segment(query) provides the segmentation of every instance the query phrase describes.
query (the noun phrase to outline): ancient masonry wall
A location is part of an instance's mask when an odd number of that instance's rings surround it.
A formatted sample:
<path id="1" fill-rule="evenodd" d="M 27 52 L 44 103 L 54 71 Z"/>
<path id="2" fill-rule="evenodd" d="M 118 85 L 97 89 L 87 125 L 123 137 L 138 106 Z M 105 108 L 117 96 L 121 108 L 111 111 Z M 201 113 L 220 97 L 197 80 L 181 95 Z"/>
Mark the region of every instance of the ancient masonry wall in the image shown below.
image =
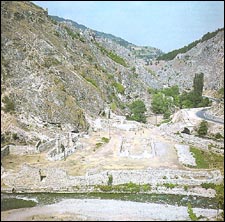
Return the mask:
<path id="1" fill-rule="evenodd" d="M 171 183 L 179 185 L 192 185 L 197 186 L 203 183 L 222 183 L 223 178 L 219 170 L 201 170 L 193 171 L 186 170 L 164 169 L 133 170 L 112 170 L 104 171 L 97 173 L 88 173 L 84 176 L 70 176 L 63 170 L 53 168 L 49 168 L 41 169 L 24 164 L 20 172 L 16 174 L 2 175 L 2 182 L 7 186 L 15 189 L 18 191 L 23 191 L 27 190 L 32 191 L 51 191 L 55 190 L 60 191 L 67 191 L 71 190 L 75 187 L 85 187 L 97 185 L 108 185 L 109 175 L 112 175 L 113 179 L 113 185 L 122 184 L 132 182 L 138 184 L 150 184 L 154 186 L 159 185 L 165 183 Z"/>

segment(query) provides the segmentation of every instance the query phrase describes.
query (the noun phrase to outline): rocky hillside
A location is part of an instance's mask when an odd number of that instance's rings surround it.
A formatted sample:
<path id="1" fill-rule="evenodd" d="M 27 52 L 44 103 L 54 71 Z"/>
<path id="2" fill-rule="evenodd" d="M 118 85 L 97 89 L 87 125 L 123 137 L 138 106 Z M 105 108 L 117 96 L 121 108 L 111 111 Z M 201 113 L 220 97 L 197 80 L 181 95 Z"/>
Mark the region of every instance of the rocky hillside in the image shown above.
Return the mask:
<path id="1" fill-rule="evenodd" d="M 209 33 L 203 36 L 208 36 L 212 38 L 203 38 L 188 45 L 192 47 L 184 47 L 183 50 L 176 50 L 168 54 L 168 56 L 164 55 L 158 58 L 163 58 L 162 59 L 153 61 L 147 67 L 163 86 L 169 86 L 177 84 L 180 88 L 185 89 L 190 89 L 192 86 L 192 81 L 194 77 L 195 73 L 204 73 L 204 90 L 218 90 L 224 87 L 224 29 L 221 29 L 215 32 L 215 36 Z M 162 60 L 164 57 L 167 58 L 174 55 L 176 55 L 174 59 L 168 61 Z M 177 54 L 178 51 L 186 51 L 186 52 Z M 189 48 L 191 50 L 184 50 Z"/>
<path id="2" fill-rule="evenodd" d="M 14 126 L 27 131 L 48 128 L 55 128 L 65 130 L 88 130 L 88 125 L 87 118 L 96 116 L 104 113 L 103 110 L 110 107 L 114 112 L 126 114 L 126 104 L 138 97 L 147 97 L 147 85 L 140 80 L 137 73 L 132 69 L 133 65 L 126 56 L 122 57 L 104 46 L 93 34 L 90 30 L 86 29 L 82 31 L 76 28 L 71 24 L 57 22 L 47 15 L 46 11 L 30 2 L 14 1 L 16 2 L 3 1 L 1 5 L 2 49 L 1 57 L 2 61 L 2 82 L 1 86 L 2 90 L 1 99 L 2 113 L 2 127 L 3 131 L 10 130 L 10 126 L 13 118 Z M 125 50 L 129 49 L 120 46 Z"/>
<path id="3" fill-rule="evenodd" d="M 111 41 L 117 44 L 130 50 L 130 54 L 133 54 L 136 58 L 140 58 L 145 60 L 148 61 L 149 59 L 153 59 L 163 54 L 163 53 L 161 50 L 154 47 L 148 46 L 136 46 L 136 45 L 125 40 L 119 37 L 115 36 L 114 35 L 90 29 L 83 25 L 77 23 L 71 20 L 62 18 L 57 16 L 51 16 L 51 18 L 59 22 L 64 22 L 72 24 L 75 28 L 79 29 L 82 31 L 89 30 L 98 38 L 102 39 L 107 42 L 107 41 L 111 42 Z"/>
<path id="4" fill-rule="evenodd" d="M 1 56 L 1 90 L 1 112 L 2 122 L 1 126 L 2 132 L 15 132 L 18 136 L 38 137 L 52 130 L 54 136 L 56 131 L 66 130 L 87 131 L 89 127 L 89 119 L 105 114 L 104 110 L 110 108 L 113 112 L 124 115 L 129 112 L 128 104 L 139 98 L 145 102 L 148 112 L 151 111 L 151 96 L 148 92 L 148 88 L 160 88 L 177 84 L 184 89 L 191 88 L 195 73 L 201 72 L 205 73 L 205 89 L 218 89 L 223 86 L 224 42 L 224 32 L 220 31 L 212 38 L 200 43 L 184 54 L 178 54 L 172 61 L 156 61 L 156 57 L 161 54 L 161 50 L 151 47 L 140 47 L 112 35 L 89 29 L 74 22 L 62 19 L 58 22 L 43 9 L 28 1 L 1 1 L 1 25 L 2 29 L 1 38 L 2 51 Z M 30 132 L 35 132 L 32 136 Z"/>

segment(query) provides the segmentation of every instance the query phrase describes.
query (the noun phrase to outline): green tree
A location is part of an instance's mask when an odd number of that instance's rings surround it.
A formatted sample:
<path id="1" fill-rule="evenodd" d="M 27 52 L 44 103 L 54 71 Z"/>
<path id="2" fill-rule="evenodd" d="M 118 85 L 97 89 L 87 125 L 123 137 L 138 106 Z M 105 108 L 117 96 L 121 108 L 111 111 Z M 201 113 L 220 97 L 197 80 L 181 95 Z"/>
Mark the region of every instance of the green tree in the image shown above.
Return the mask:
<path id="1" fill-rule="evenodd" d="M 197 74 L 196 72 L 193 82 L 193 86 L 194 90 L 193 89 L 194 94 L 200 97 L 202 97 L 203 88 L 204 78 L 204 74 L 202 73 Z"/>
<path id="2" fill-rule="evenodd" d="M 171 107 L 174 106 L 173 99 L 174 98 L 170 96 L 166 96 L 164 93 L 160 92 L 155 94 L 154 94 L 152 98 L 151 107 L 152 105 L 152 111 L 157 114 L 165 114 L 165 117 L 170 115 L 171 113 Z"/>
<path id="3" fill-rule="evenodd" d="M 145 123 L 146 121 L 146 117 L 144 113 L 145 113 L 146 109 L 144 102 L 140 100 L 138 100 L 134 101 L 131 105 L 130 103 L 129 109 L 130 107 L 131 115 L 127 118 L 133 120 L 135 120 L 136 121 Z"/>
<path id="4" fill-rule="evenodd" d="M 202 73 L 198 74 L 195 74 L 195 76 L 193 82 L 193 90 L 189 92 L 183 92 L 180 97 L 179 99 L 180 101 L 180 108 L 189 108 L 202 107 L 209 106 L 211 102 L 210 102 L 208 98 L 203 98 L 202 95 L 203 90 L 204 74 Z"/>
<path id="5" fill-rule="evenodd" d="M 198 135 L 203 136 L 205 136 L 207 133 L 208 129 L 208 125 L 207 121 L 203 120 L 200 124 L 200 125 L 197 131 Z"/>
<path id="6" fill-rule="evenodd" d="M 112 186 L 113 180 L 113 176 L 110 174 L 108 177 L 108 186 Z"/>

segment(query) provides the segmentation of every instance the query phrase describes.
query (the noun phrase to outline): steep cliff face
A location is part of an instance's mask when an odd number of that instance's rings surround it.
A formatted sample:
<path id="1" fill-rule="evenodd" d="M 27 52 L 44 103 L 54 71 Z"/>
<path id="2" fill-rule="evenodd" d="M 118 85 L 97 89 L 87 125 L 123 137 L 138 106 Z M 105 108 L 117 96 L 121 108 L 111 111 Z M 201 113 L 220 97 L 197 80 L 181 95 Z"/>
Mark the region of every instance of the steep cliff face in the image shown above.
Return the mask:
<path id="1" fill-rule="evenodd" d="M 146 93 L 146 88 L 133 72 L 129 66 L 129 62 L 104 48 L 97 40 L 93 39 L 92 33 L 87 31 L 82 32 L 68 24 L 55 22 L 48 16 L 46 11 L 30 2 L 2 2 L 1 18 L 2 36 L 2 103 L 3 113 L 11 112 L 21 122 L 27 126 L 31 125 L 34 127 L 55 126 L 72 130 L 75 128 L 81 130 L 87 130 L 88 126 L 85 116 L 97 116 L 104 108 L 112 106 L 115 112 L 125 112 L 123 104 L 134 98 Z"/>
<path id="2" fill-rule="evenodd" d="M 192 81 L 194 77 L 195 73 L 204 73 L 204 90 L 218 90 L 224 86 L 224 30 L 221 30 L 213 37 L 205 41 L 199 43 L 194 47 L 185 53 L 179 54 L 172 60 L 168 61 L 155 61 L 150 65 L 146 67 L 152 70 L 157 78 L 162 85 L 166 86 L 177 85 L 183 89 L 187 89 L 192 87 Z"/>

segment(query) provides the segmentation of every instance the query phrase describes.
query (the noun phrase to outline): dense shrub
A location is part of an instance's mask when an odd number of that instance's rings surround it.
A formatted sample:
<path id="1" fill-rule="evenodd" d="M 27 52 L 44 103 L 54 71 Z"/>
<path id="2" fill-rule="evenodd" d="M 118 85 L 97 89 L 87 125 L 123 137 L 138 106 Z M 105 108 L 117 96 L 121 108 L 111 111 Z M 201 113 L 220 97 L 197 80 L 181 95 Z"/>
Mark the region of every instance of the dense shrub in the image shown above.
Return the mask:
<path id="1" fill-rule="evenodd" d="M 197 131 L 198 135 L 201 136 L 205 136 L 207 133 L 208 129 L 208 125 L 207 121 L 203 121 L 205 120 L 201 121 L 201 122 Z"/>
<path id="2" fill-rule="evenodd" d="M 146 112 L 146 108 L 144 102 L 140 100 L 137 100 L 135 101 L 131 104 L 129 106 L 131 113 L 131 115 L 127 117 L 128 119 L 133 120 L 140 122 L 141 122 L 145 123 L 146 121 L 146 117 L 144 113 Z"/>
<path id="3" fill-rule="evenodd" d="M 117 92 L 122 93 L 120 94 L 124 94 L 125 89 L 123 85 L 117 82 L 114 82 L 112 85 L 116 88 Z"/>

